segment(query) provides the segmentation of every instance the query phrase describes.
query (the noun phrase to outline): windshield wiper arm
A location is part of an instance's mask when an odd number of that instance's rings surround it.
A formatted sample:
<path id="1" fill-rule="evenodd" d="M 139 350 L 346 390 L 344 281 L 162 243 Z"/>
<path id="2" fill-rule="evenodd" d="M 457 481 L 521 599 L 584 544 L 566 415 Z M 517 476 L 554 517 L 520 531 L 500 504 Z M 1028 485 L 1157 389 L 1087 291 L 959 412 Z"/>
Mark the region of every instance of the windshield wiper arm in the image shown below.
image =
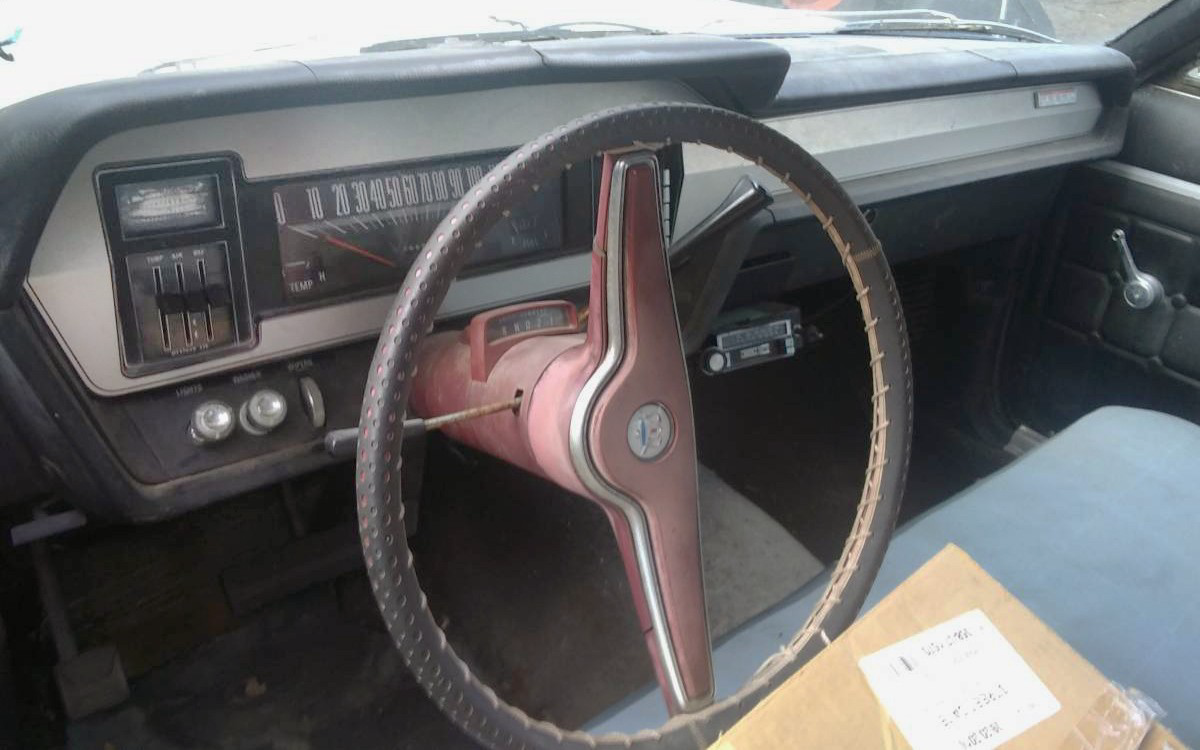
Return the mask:
<path id="1" fill-rule="evenodd" d="M 948 15 L 943 16 L 916 18 L 878 18 L 846 21 L 833 32 L 839 34 L 866 34 L 895 31 L 934 32 L 944 31 L 953 32 L 978 33 L 1006 37 L 1028 41 L 1056 43 L 1060 41 L 1056 38 L 1014 25 L 996 21 L 963 19 Z"/>
<path id="2" fill-rule="evenodd" d="M 13 62 L 15 58 L 9 51 L 3 48 L 13 45 L 19 40 L 22 33 L 22 28 L 17 28 L 7 37 L 0 41 L 0 59 L 10 62 Z"/>

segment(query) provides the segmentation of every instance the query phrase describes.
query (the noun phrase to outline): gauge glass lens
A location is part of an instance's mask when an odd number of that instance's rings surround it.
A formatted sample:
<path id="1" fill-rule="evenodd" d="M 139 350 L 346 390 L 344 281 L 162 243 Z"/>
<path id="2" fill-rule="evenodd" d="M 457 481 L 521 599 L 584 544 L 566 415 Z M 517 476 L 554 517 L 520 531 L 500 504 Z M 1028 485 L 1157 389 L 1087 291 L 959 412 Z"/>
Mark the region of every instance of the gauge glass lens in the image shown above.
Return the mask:
<path id="1" fill-rule="evenodd" d="M 124 236 L 129 237 L 214 226 L 221 224 L 216 175 L 199 175 L 136 183 L 117 184 L 114 191 L 119 222 Z"/>
<path id="2" fill-rule="evenodd" d="M 405 165 L 387 170 L 276 186 L 272 194 L 278 231 L 285 300 L 293 304 L 396 286 L 446 212 L 505 155 L 491 154 L 436 162 Z M 468 261 L 468 267 L 499 264 L 561 247 L 563 234 L 562 180 L 549 181 L 496 225 Z"/>

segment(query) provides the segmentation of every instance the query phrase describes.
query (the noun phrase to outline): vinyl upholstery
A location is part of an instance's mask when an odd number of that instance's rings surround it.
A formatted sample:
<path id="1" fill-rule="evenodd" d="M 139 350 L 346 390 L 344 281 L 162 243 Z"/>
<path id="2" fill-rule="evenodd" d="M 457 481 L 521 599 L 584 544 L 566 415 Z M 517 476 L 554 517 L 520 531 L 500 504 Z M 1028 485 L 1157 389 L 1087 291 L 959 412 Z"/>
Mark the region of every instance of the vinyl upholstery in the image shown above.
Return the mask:
<path id="1" fill-rule="evenodd" d="M 1105 675 L 1121 685 L 1138 688 L 1159 702 L 1169 715 L 1163 721 L 1191 746 L 1200 743 L 1200 645 L 1200 578 L 1197 538 L 1200 527 L 1200 426 L 1161 413 L 1122 407 L 1104 407 L 1086 416 L 1025 457 L 909 523 L 895 536 L 864 609 L 869 608 L 949 542 L 960 546 Z"/>
<path id="2" fill-rule="evenodd" d="M 866 611 L 947 544 L 956 543 L 1105 675 L 1121 685 L 1140 689 L 1167 710 L 1164 722 L 1192 747 L 1200 743 L 1200 650 L 1196 637 L 1200 632 L 1200 427 L 1175 417 L 1127 407 L 1104 407 L 1087 415 L 1032 452 L 898 529 L 862 611 Z M 718 645 L 714 656 L 718 695 L 729 694 L 810 610 L 828 579 L 821 575 L 774 611 L 745 626 Z M 662 718 L 661 698 L 648 692 L 598 718 L 591 727 L 599 731 L 649 726 Z"/>

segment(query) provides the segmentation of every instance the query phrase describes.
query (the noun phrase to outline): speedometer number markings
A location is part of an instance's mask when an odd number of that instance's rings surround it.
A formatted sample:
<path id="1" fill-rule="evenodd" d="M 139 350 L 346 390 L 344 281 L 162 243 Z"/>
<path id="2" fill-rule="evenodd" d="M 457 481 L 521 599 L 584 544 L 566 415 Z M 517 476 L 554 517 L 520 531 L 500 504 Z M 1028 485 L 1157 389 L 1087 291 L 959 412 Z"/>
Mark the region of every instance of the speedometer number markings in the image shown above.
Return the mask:
<path id="1" fill-rule="evenodd" d="M 321 196 L 318 188 L 311 187 L 306 189 L 306 192 L 309 204 L 309 211 L 310 217 L 314 220 L 320 220 L 324 218 L 324 211 Z"/>
<path id="2" fill-rule="evenodd" d="M 272 201 L 279 232 L 279 248 L 286 300 L 300 301 L 377 288 L 382 289 L 397 283 L 444 214 L 503 157 L 499 155 L 463 158 L 446 163 L 378 171 L 374 173 L 285 184 L 273 188 Z M 555 182 L 548 195 L 531 198 L 528 206 L 499 224 L 486 239 L 476 258 L 499 259 L 558 247 L 562 240 L 561 183 Z"/>

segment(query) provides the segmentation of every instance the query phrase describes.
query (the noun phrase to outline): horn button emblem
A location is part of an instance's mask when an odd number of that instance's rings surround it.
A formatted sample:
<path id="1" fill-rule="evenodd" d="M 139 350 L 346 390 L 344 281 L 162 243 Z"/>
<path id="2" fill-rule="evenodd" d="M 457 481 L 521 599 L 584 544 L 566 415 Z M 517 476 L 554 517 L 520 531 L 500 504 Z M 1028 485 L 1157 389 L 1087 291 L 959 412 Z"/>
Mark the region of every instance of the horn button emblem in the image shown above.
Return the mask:
<path id="1" fill-rule="evenodd" d="M 638 408 L 631 417 L 627 432 L 628 445 L 637 458 L 647 461 L 654 460 L 663 454 L 670 445 L 673 434 L 673 423 L 670 414 L 664 406 L 658 403 L 648 403 Z"/>

